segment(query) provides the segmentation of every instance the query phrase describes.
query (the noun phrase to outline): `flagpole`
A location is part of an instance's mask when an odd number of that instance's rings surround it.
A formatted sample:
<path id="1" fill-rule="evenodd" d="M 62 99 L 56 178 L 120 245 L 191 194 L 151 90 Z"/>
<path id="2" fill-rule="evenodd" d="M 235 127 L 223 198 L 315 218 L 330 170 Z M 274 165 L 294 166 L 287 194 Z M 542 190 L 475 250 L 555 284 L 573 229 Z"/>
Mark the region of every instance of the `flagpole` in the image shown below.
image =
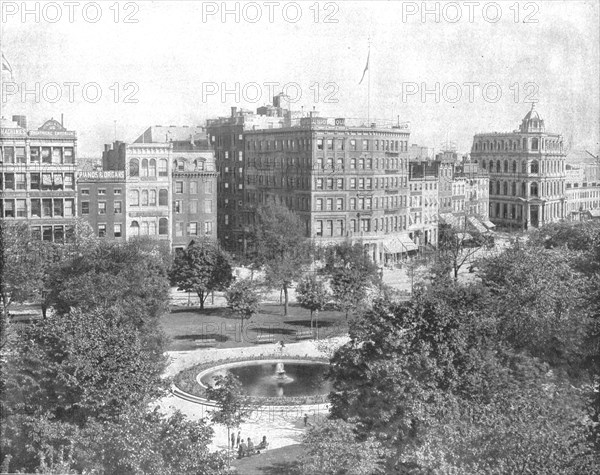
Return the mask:
<path id="1" fill-rule="evenodd" d="M 369 63 L 368 71 L 368 115 L 367 126 L 370 127 L 370 73 L 371 67 Z M 369 41 L 368 54 L 369 62 L 370 64 L 370 49 L 371 41 L 369 36 Z"/>

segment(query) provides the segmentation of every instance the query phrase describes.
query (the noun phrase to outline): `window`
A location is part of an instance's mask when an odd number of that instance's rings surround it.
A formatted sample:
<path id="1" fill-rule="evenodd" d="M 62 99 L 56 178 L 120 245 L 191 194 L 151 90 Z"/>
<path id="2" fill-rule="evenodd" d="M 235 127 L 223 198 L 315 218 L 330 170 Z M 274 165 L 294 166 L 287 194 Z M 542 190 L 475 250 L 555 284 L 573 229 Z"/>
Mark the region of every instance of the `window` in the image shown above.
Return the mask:
<path id="1" fill-rule="evenodd" d="M 32 199 L 31 202 L 31 216 L 34 217 L 41 217 L 41 201 L 38 199 Z M 85 214 L 89 214 L 89 202 L 84 202 L 88 204 L 88 213 Z"/>
<path id="2" fill-rule="evenodd" d="M 106 213 L 106 202 L 102 201 L 98 202 L 98 214 L 101 215 L 105 215 Z"/>
<path id="3" fill-rule="evenodd" d="M 333 199 L 331 198 L 327 198 L 326 203 L 326 210 L 329 211 L 333 210 Z"/>
<path id="4" fill-rule="evenodd" d="M 212 200 L 205 200 L 204 205 L 204 212 L 207 213 L 212 213 L 213 207 L 213 205 Z"/>
<path id="5" fill-rule="evenodd" d="M 16 173 L 15 176 L 15 180 L 16 190 L 26 190 L 26 177 L 25 173 Z"/>
<path id="6" fill-rule="evenodd" d="M 82 215 L 89 215 L 90 211 L 90 205 L 89 201 L 83 201 L 81 202 L 82 208 Z"/>
<path id="7" fill-rule="evenodd" d="M 114 224 L 113 229 L 113 234 L 115 238 L 123 237 L 122 236 L 122 225 L 120 224 Z"/>
<path id="8" fill-rule="evenodd" d="M 151 159 L 149 162 L 148 172 L 148 176 L 152 177 L 156 177 L 157 166 L 156 165 L 156 161 L 155 159 Z"/>
<path id="9" fill-rule="evenodd" d="M 157 203 L 156 198 L 156 190 L 149 190 L 149 205 L 152 206 L 156 206 Z"/>
<path id="10" fill-rule="evenodd" d="M 343 178 L 338 178 L 336 183 L 338 191 L 343 189 Z"/>
<path id="11" fill-rule="evenodd" d="M 106 224 L 99 224 L 98 227 L 98 236 L 101 237 L 105 237 L 106 235 Z"/>
<path id="12" fill-rule="evenodd" d="M 42 159 L 42 163 L 45 163 L 50 164 L 51 162 L 51 149 L 48 147 L 42 147 L 42 153 L 41 155 Z"/>
<path id="13" fill-rule="evenodd" d="M 316 181 L 316 188 L 322 190 L 323 188 L 323 179 L 319 178 Z"/>
<path id="14" fill-rule="evenodd" d="M 140 234 L 140 230 L 138 221 L 133 220 L 130 226 L 130 234 L 133 236 L 137 236 Z"/>
<path id="15" fill-rule="evenodd" d="M 531 184 L 530 188 L 530 192 L 531 196 L 533 196 L 537 197 L 538 195 L 538 184 L 534 182 L 534 183 Z"/>
<path id="16" fill-rule="evenodd" d="M 115 201 L 114 204 L 114 214 L 121 214 L 122 212 L 122 202 L 120 201 Z"/>
<path id="17" fill-rule="evenodd" d="M 538 174 L 539 172 L 539 166 L 538 161 L 534 160 L 531 164 L 530 171 L 531 169 L 530 173 L 534 174 Z"/>
<path id="18" fill-rule="evenodd" d="M 120 189 L 114 189 L 113 194 L 116 195 L 121 195 L 122 190 Z"/>
<path id="19" fill-rule="evenodd" d="M 42 217 L 52 217 L 52 199 L 43 199 L 42 202 Z"/>
<path id="20" fill-rule="evenodd" d="M 212 235 L 213 231 L 213 223 L 209 221 L 206 221 L 204 224 L 204 234 L 207 235 Z"/>
<path id="21" fill-rule="evenodd" d="M 26 218 L 27 216 L 26 201 L 25 199 L 17 199 L 16 202 L 16 217 L 19 218 Z"/>
<path id="22" fill-rule="evenodd" d="M 196 222 L 190 222 L 188 225 L 188 235 L 193 236 L 199 235 L 198 234 L 198 223 Z"/>
<path id="23" fill-rule="evenodd" d="M 184 191 L 184 182 L 182 181 L 176 181 L 175 184 L 175 193 L 180 194 L 182 194 Z"/>
<path id="24" fill-rule="evenodd" d="M 148 175 L 148 161 L 147 159 L 143 159 L 142 161 L 141 170 L 141 177 L 147 177 Z"/>
<path id="25" fill-rule="evenodd" d="M 40 148 L 38 147 L 31 147 L 30 150 L 30 162 L 33 163 L 39 163 L 40 161 Z"/>
<path id="26" fill-rule="evenodd" d="M 98 189 L 98 195 L 106 195 L 106 189 Z"/>
<path id="27" fill-rule="evenodd" d="M 173 202 L 173 209 L 174 213 L 178 214 L 182 214 L 183 212 L 183 201 L 181 200 L 177 200 Z"/>
<path id="28" fill-rule="evenodd" d="M 129 204 L 132 206 L 139 206 L 139 190 L 130 190 L 129 193 Z"/>
<path id="29" fill-rule="evenodd" d="M 355 198 L 351 198 L 350 201 L 350 209 L 352 210 L 356 210 L 356 200 Z"/>
<path id="30" fill-rule="evenodd" d="M 90 190 L 88 189 L 81 189 L 81 195 L 84 196 L 89 196 L 90 194 Z"/>
<path id="31" fill-rule="evenodd" d="M 189 182 L 189 193 L 192 194 L 197 194 L 198 192 L 198 182 L 194 181 L 190 181 L 192 182 Z"/>
<path id="32" fill-rule="evenodd" d="M 333 150 L 333 139 L 327 139 L 327 150 Z"/>
<path id="33" fill-rule="evenodd" d="M 319 220 L 317 220 L 316 223 L 316 236 L 322 236 L 323 234 L 323 221 Z"/>
<path id="34" fill-rule="evenodd" d="M 148 190 L 142 190 L 141 193 L 141 205 L 144 206 L 148 206 L 149 200 L 149 194 Z"/>
<path id="35" fill-rule="evenodd" d="M 53 148 L 52 151 L 52 163 L 55 164 L 61 164 L 62 162 L 62 149 L 58 148 Z"/>
<path id="36" fill-rule="evenodd" d="M 356 189 L 356 178 L 351 178 L 350 181 L 350 189 Z"/>
<path id="37" fill-rule="evenodd" d="M 159 206 L 168 206 L 168 192 L 166 189 L 163 189 L 159 190 Z"/>
<path id="38" fill-rule="evenodd" d="M 316 211 L 322 211 L 323 209 L 323 199 L 321 198 L 317 198 L 315 203 L 316 209 L 315 207 Z"/>
<path id="39" fill-rule="evenodd" d="M 19 164 L 24 164 L 26 163 L 25 154 L 25 148 L 23 147 L 16 147 L 16 163 Z"/>
<path id="40" fill-rule="evenodd" d="M 74 188 L 74 174 L 72 173 L 65 173 L 64 176 L 64 189 L 67 190 L 73 190 Z"/>
<path id="41" fill-rule="evenodd" d="M 129 169 L 129 173 L 131 177 L 138 177 L 139 175 L 139 161 L 136 159 L 132 159 L 131 161 L 130 159 Z"/>
<path id="42" fill-rule="evenodd" d="M 350 149 L 351 151 L 355 151 L 357 150 L 356 139 L 351 139 L 350 142 Z"/>
<path id="43" fill-rule="evenodd" d="M 189 203 L 188 210 L 190 214 L 197 214 L 198 212 L 198 200 L 190 200 Z"/>
<path id="44" fill-rule="evenodd" d="M 368 140 L 363 139 L 362 142 L 362 149 L 366 151 L 370 150 L 369 149 L 368 142 L 369 144 Z"/>
<path id="45" fill-rule="evenodd" d="M 356 160 L 355 158 L 351 158 L 350 163 L 350 169 L 356 169 Z"/>
<path id="46" fill-rule="evenodd" d="M 184 223 L 182 222 L 177 221 L 176 223 L 175 221 L 175 236 L 178 237 L 182 237 L 183 235 L 183 227 Z"/>
<path id="47" fill-rule="evenodd" d="M 159 230 L 158 234 L 161 235 L 167 235 L 168 233 L 168 219 L 166 218 L 160 218 L 159 221 Z"/>
<path id="48" fill-rule="evenodd" d="M 73 213 L 74 207 L 74 200 L 72 199 L 65 199 L 64 202 L 64 216 L 67 217 L 73 217 L 74 215 L 74 211 Z"/>
<path id="49" fill-rule="evenodd" d="M 324 139 L 320 138 L 318 139 L 317 140 L 317 149 L 319 150 L 323 150 L 323 140 Z"/>
<path id="50" fill-rule="evenodd" d="M 2 215 L 6 218 L 14 218 L 15 216 L 14 204 L 14 200 L 4 200 L 4 215 Z"/>
<path id="51" fill-rule="evenodd" d="M 74 162 L 74 152 L 73 148 L 67 147 L 68 148 L 64 148 L 64 163 L 67 164 L 73 164 Z"/>
<path id="52" fill-rule="evenodd" d="M 158 165 L 158 173 L 159 177 L 164 177 L 168 176 L 168 172 L 167 161 L 166 159 L 160 159 Z"/>
<path id="53" fill-rule="evenodd" d="M 343 199 L 341 198 L 337 198 L 336 203 L 336 210 L 339 211 L 343 210 Z"/>

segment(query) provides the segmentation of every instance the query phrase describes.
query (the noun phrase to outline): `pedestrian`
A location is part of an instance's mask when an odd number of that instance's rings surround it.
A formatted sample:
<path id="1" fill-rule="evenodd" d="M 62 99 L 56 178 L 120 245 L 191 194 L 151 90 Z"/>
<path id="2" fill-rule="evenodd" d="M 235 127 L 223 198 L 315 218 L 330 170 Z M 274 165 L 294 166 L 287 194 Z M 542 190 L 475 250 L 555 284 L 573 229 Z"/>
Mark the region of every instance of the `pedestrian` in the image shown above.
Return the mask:
<path id="1" fill-rule="evenodd" d="M 304 418 L 304 425 L 306 428 L 308 421 L 308 414 L 305 413 Z"/>
<path id="2" fill-rule="evenodd" d="M 231 448 L 234 449 L 235 447 L 235 442 L 236 440 L 235 433 L 234 431 L 231 435 Z"/>
<path id="3" fill-rule="evenodd" d="M 241 440 L 241 431 L 238 431 L 237 435 L 236 446 L 237 447 L 239 447 Z"/>
<path id="4" fill-rule="evenodd" d="M 249 455 L 253 455 L 255 452 L 255 447 L 250 437 L 248 437 L 247 442 L 247 450 Z"/>

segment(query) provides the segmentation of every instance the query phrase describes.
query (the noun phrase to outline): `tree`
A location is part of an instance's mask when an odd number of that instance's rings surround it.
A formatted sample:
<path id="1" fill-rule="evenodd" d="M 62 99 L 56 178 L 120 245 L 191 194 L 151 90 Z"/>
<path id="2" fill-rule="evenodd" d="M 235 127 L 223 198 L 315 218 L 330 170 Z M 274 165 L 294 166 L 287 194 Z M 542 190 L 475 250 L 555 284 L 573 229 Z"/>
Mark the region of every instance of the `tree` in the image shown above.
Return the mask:
<path id="1" fill-rule="evenodd" d="M 333 296 L 338 308 L 344 311 L 347 319 L 350 310 L 358 308 L 366 299 L 368 289 L 379 281 L 378 267 L 370 259 L 360 243 L 343 242 L 326 249 L 325 264 L 320 272 L 329 277 Z"/>
<path id="2" fill-rule="evenodd" d="M 311 331 L 313 328 L 313 313 L 316 313 L 318 317 L 318 312 L 324 308 L 330 298 L 323 282 L 317 279 L 313 274 L 309 276 L 305 276 L 299 283 L 296 289 L 296 297 L 301 307 L 310 310 L 311 322 Z"/>
<path id="3" fill-rule="evenodd" d="M 486 248 L 488 249 L 493 248 L 494 242 L 492 237 L 474 230 L 467 231 L 466 223 L 461 229 L 457 229 L 445 223 L 440 223 L 438 227 L 438 251 L 439 257 L 443 264 L 450 268 L 455 279 L 458 279 L 458 274 L 463 265 L 471 260 L 480 249 Z"/>
<path id="4" fill-rule="evenodd" d="M 306 453 L 299 458 L 298 465 L 299 473 L 303 475 L 336 475 L 340 474 L 353 475 L 369 475 L 384 473 L 381 463 L 382 447 L 372 436 L 364 441 L 358 441 L 354 431 L 355 425 L 341 420 L 326 420 L 324 423 L 311 427 L 304 437 L 304 443 L 306 447 Z"/>
<path id="5" fill-rule="evenodd" d="M 234 282 L 229 288 L 226 293 L 226 298 L 229 308 L 236 314 L 240 316 L 241 320 L 240 330 L 243 330 L 244 319 L 250 320 L 259 310 L 261 297 L 257 287 L 255 283 L 249 279 L 242 279 Z"/>
<path id="6" fill-rule="evenodd" d="M 282 289 L 284 296 L 284 315 L 288 315 L 288 307 L 289 299 L 288 290 L 304 273 L 307 267 L 312 261 L 313 247 L 305 232 L 305 226 L 302 220 L 285 206 L 270 203 L 270 205 L 258 207 L 255 214 L 256 222 L 250 234 L 250 252 L 257 266 L 264 267 L 267 285 L 273 288 Z"/>
<path id="7" fill-rule="evenodd" d="M 192 242 L 185 251 L 181 252 L 175 259 L 171 275 L 172 281 L 177 285 L 179 290 L 196 292 L 200 300 L 200 308 L 204 309 L 205 300 L 211 292 L 224 290 L 229 286 L 233 279 L 232 269 L 229 255 L 212 241 L 203 240 L 196 242 Z"/>
<path id="8" fill-rule="evenodd" d="M 227 444 L 229 448 L 230 433 L 230 429 L 239 427 L 250 412 L 245 398 L 242 394 L 242 385 L 238 378 L 233 374 L 228 372 L 225 376 L 219 375 L 215 376 L 213 384 L 210 384 L 206 390 L 206 394 L 209 399 L 216 401 L 218 409 L 211 412 L 211 420 L 215 423 L 227 426 Z"/>

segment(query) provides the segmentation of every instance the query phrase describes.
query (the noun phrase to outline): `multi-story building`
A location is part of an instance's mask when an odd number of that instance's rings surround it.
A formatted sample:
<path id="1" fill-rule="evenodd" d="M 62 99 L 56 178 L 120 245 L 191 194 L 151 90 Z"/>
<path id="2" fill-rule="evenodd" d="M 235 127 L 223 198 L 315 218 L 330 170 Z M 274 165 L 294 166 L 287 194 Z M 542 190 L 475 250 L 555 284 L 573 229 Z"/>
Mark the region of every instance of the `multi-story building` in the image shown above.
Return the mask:
<path id="1" fill-rule="evenodd" d="M 58 121 L 50 119 L 37 129 L 28 129 L 26 118 L 22 116 L 13 116 L 13 121 L 0 119 L 0 162 L 2 170 L 0 174 L 0 187 L 2 194 L 0 216 L 5 219 L 21 220 L 28 223 L 34 235 L 46 241 L 63 242 L 73 232 L 73 220 L 75 216 L 77 196 L 75 183 L 77 139 L 75 131 L 69 131 Z"/>
<path id="2" fill-rule="evenodd" d="M 118 240 L 126 240 L 126 229 L 126 183 L 124 170 L 113 170 L 111 171 L 85 171 L 79 172 L 77 181 L 79 198 L 78 203 L 78 215 L 85 219 L 91 226 L 97 236 Z"/>
<path id="3" fill-rule="evenodd" d="M 126 143 L 117 141 L 112 145 L 105 145 L 105 150 L 103 154 L 103 170 L 125 171 L 125 187 L 123 191 L 126 196 L 124 205 L 125 219 L 125 234 L 127 239 L 137 236 L 145 235 L 168 241 L 172 245 L 172 226 L 171 186 L 172 152 L 173 147 L 171 143 Z"/>
<path id="4" fill-rule="evenodd" d="M 440 162 L 434 161 L 410 161 L 409 166 L 409 202 L 408 225 L 409 237 L 422 251 L 437 246 L 438 235 L 437 237 L 439 209 L 439 198 Z"/>
<path id="5" fill-rule="evenodd" d="M 249 130 L 245 132 L 246 202 L 251 206 L 275 202 L 284 204 L 300 216 L 306 227 L 306 235 L 320 244 L 338 242 L 348 239 L 362 242 L 375 262 L 397 258 L 406 249 L 402 243 L 414 249 L 415 245 L 408 238 L 407 224 L 408 188 L 408 147 L 409 131 L 398 126 L 382 127 L 360 125 L 352 126 L 344 119 L 328 119 L 311 112 L 310 116 L 290 121 L 290 125 L 282 128 Z"/>
<path id="6" fill-rule="evenodd" d="M 563 219 L 566 215 L 565 198 L 565 154 L 563 150 L 563 137 L 559 134 L 546 132 L 544 122 L 533 106 L 523 119 L 519 129 L 508 133 L 485 133 L 475 135 L 470 157 L 489 173 L 489 215 L 492 222 L 503 226 L 525 228 L 529 226 L 537 227 L 546 223 Z"/>
<path id="7" fill-rule="evenodd" d="M 172 245 L 175 250 L 183 249 L 188 246 L 191 241 L 201 236 L 210 239 L 217 239 L 217 173 L 215 165 L 215 153 L 210 144 L 204 127 L 181 127 L 171 126 L 167 127 L 155 126 L 148 129 L 137 139 L 135 143 L 164 142 L 172 144 L 172 193 L 171 198 L 173 218 L 172 223 Z"/>
<path id="8" fill-rule="evenodd" d="M 230 116 L 207 120 L 207 129 L 211 144 L 214 148 L 218 174 L 217 193 L 217 236 L 222 246 L 228 250 L 239 251 L 243 249 L 244 238 L 245 188 L 245 168 L 247 162 L 244 158 L 244 132 L 259 129 L 269 129 L 282 127 L 290 121 L 291 113 L 281 107 L 281 96 L 275 96 L 273 106 L 259 108 L 257 113 L 232 107 Z"/>
<path id="9" fill-rule="evenodd" d="M 436 155 L 436 161 L 439 162 L 439 182 L 438 191 L 439 213 L 441 214 L 453 212 L 453 198 L 454 171 L 458 161 L 458 154 L 454 151 L 445 151 Z"/>

